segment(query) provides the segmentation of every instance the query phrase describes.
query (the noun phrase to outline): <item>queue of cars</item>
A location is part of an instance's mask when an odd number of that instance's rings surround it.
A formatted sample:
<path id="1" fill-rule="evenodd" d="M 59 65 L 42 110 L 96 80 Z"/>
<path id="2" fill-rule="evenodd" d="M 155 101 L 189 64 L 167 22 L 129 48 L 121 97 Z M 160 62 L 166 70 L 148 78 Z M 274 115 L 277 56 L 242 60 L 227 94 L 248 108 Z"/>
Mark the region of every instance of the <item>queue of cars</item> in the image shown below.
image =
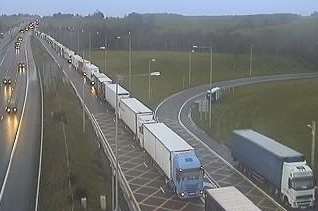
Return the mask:
<path id="1" fill-rule="evenodd" d="M 17 96 L 12 93 L 16 85 L 16 79 L 13 79 L 7 76 L 5 76 L 5 77 L 2 81 L 3 86 L 7 89 L 10 89 L 11 91 L 10 98 L 7 100 L 5 108 L 5 112 L 10 115 L 12 114 L 16 114 L 18 110 L 16 103 L 16 98 Z M 16 40 L 14 44 L 14 48 L 18 51 L 21 47 L 23 40 L 23 33 L 29 30 L 34 30 L 38 23 L 39 22 L 35 21 L 30 23 L 26 26 L 19 30 L 19 34 L 17 36 Z M 26 64 L 22 61 L 17 63 L 17 73 L 21 73 L 25 71 L 26 69 Z M 15 76 L 18 77 L 18 75 Z"/>

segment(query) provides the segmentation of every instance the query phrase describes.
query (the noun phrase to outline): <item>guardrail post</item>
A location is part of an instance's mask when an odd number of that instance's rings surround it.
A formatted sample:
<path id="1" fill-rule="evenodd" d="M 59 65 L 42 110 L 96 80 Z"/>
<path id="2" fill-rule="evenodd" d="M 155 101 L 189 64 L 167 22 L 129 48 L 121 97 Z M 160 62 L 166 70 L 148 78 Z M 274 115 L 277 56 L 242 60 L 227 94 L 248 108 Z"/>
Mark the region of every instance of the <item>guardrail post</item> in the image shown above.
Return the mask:
<path id="1" fill-rule="evenodd" d="M 100 207 L 102 210 L 106 210 L 106 196 L 105 195 L 101 195 L 100 198 Z"/>
<path id="2" fill-rule="evenodd" d="M 114 198 L 115 194 L 115 173 L 113 168 L 112 170 L 112 192 L 111 190 L 112 196 L 112 210 L 114 211 L 115 209 L 115 196 Z"/>

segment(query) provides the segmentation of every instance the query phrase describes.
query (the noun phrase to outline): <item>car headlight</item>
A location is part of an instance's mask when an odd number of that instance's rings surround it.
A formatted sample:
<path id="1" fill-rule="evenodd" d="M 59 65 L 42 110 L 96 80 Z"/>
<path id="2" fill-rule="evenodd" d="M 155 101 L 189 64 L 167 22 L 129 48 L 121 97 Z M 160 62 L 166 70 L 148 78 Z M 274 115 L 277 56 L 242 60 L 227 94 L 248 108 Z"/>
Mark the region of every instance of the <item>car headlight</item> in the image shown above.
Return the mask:
<path id="1" fill-rule="evenodd" d="M 13 109 L 13 112 L 17 113 L 15 112 L 17 112 L 17 108 L 15 106 Z"/>
<path id="2" fill-rule="evenodd" d="M 183 193 L 182 191 L 181 196 L 184 197 L 185 195 L 184 191 Z"/>

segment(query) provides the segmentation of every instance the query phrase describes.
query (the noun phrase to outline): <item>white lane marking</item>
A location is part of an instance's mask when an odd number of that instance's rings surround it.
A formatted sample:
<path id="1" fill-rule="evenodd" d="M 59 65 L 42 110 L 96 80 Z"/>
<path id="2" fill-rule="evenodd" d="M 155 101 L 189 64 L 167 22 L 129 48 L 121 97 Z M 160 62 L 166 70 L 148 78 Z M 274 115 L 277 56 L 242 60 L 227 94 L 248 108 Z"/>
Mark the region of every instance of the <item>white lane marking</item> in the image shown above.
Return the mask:
<path id="1" fill-rule="evenodd" d="M 36 68 L 35 64 L 34 66 L 38 74 L 40 84 L 41 98 L 41 132 L 40 149 L 40 155 L 38 167 L 38 174 L 37 189 L 36 196 L 35 207 L 35 211 L 39 210 L 38 209 L 39 197 L 40 188 L 41 174 L 42 159 L 43 149 L 42 151 L 43 145 L 43 117 L 43 101 L 44 103 L 43 96 L 43 86 L 41 76 L 37 69 Z"/>
<path id="2" fill-rule="evenodd" d="M 159 104 L 156 108 L 154 114 L 155 117 L 158 121 L 158 117 L 157 113 L 160 107 L 166 102 L 170 99 L 180 94 L 187 89 L 183 89 L 185 90 L 182 90 L 169 96 L 166 98 L 161 102 Z"/>
<path id="3" fill-rule="evenodd" d="M 7 54 L 8 50 L 7 52 L 8 49 L 7 48 L 4 56 L 2 59 L 1 64 L 0 62 L 0 67 L 1 67 L 3 63 L 5 58 L 6 58 Z M 2 83 L 0 86 L 1 88 Z M 6 73 L 5 72 L 5 74 L 6 74 Z"/>
<path id="4" fill-rule="evenodd" d="M 28 75 L 28 70 L 27 73 L 27 83 L 25 89 L 25 94 L 26 92 L 24 99 L 23 107 L 21 116 L 15 138 L 14 143 L 10 156 L 10 158 L 6 173 L 1 189 L 0 196 L 0 205 L 4 194 L 4 192 L 8 178 L 11 167 L 14 154 L 16 149 L 17 143 L 17 141 L 19 138 L 20 133 L 21 129 L 21 124 L 24 116 L 26 101 L 28 94 L 28 88 L 29 84 Z M 27 67 L 29 66 L 28 63 L 27 52 L 25 47 L 25 51 L 26 63 Z"/>
<path id="5" fill-rule="evenodd" d="M 255 184 L 251 181 L 244 175 L 235 168 L 223 158 L 223 157 L 213 150 L 204 142 L 197 136 L 193 133 L 182 123 L 181 118 L 181 113 L 185 105 L 191 101 L 193 99 L 198 97 L 203 94 L 202 92 L 198 94 L 194 96 L 193 96 L 185 101 L 182 105 L 179 111 L 178 116 L 178 120 L 182 127 L 198 141 L 207 148 L 210 152 L 214 154 L 220 159 L 229 167 L 235 171 L 235 172 L 241 176 L 253 186 L 262 193 L 266 196 L 275 204 L 281 209 L 286 211 L 286 209 L 284 208 L 270 196 Z"/>
<path id="6" fill-rule="evenodd" d="M 3 58 L 2 59 L 2 60 L 0 64 L 1 67 L 7 54 L 7 50 Z"/>

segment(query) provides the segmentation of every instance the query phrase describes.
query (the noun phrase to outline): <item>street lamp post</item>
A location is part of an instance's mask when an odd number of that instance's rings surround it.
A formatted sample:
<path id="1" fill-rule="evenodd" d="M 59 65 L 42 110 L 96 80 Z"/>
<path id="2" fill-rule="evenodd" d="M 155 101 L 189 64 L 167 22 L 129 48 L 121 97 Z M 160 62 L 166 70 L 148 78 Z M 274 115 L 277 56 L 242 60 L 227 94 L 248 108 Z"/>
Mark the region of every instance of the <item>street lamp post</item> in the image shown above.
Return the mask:
<path id="1" fill-rule="evenodd" d="M 84 51 L 85 47 L 84 45 L 84 48 L 82 50 L 82 57 L 85 57 L 85 49 Z M 78 37 L 80 40 L 80 36 L 82 32 L 83 33 L 84 33 L 84 29 L 82 28 L 80 32 L 81 32 L 81 33 L 79 33 L 79 37 Z M 80 55 L 80 52 L 78 52 L 78 55 Z M 79 43 L 79 40 L 78 41 Z M 82 45 L 82 47 L 83 47 L 83 46 Z"/>
<path id="2" fill-rule="evenodd" d="M 151 66 L 152 62 L 154 62 L 157 60 L 153 58 L 149 60 L 148 65 L 148 100 L 150 103 L 151 93 Z"/>
<path id="3" fill-rule="evenodd" d="M 190 89 L 191 85 L 191 80 L 192 66 L 192 53 L 194 53 L 194 52 L 193 48 L 189 53 L 189 66 L 188 71 L 189 69 L 188 76 L 188 86 Z"/>
<path id="4" fill-rule="evenodd" d="M 314 173 L 315 155 L 315 145 L 316 129 L 316 121 L 312 121 L 312 123 L 307 125 L 307 127 L 311 128 L 312 132 L 312 140 L 311 155 L 311 164 L 312 170 Z"/>
<path id="5" fill-rule="evenodd" d="M 129 50 L 129 80 L 128 78 L 129 82 L 129 91 L 133 91 L 131 89 L 132 81 L 131 83 L 132 79 L 131 77 L 132 71 L 132 43 L 131 36 L 131 32 L 128 33 Z"/>
<path id="6" fill-rule="evenodd" d="M 253 47 L 251 44 L 250 51 L 250 59 L 249 74 L 251 80 L 252 75 L 253 61 Z"/>
<path id="7" fill-rule="evenodd" d="M 85 113 L 84 109 L 85 101 L 85 95 L 84 88 L 85 82 L 86 78 L 85 80 L 86 73 L 84 73 L 83 76 L 82 91 L 83 104 L 82 107 L 82 117 L 83 129 L 83 133 L 85 133 Z"/>
<path id="8" fill-rule="evenodd" d="M 105 45 L 104 54 L 104 68 L 106 74 L 107 72 L 107 46 L 108 48 L 107 39 L 105 35 L 105 42 L 104 40 Z"/>
<path id="9" fill-rule="evenodd" d="M 89 30 L 89 60 L 91 60 L 91 33 Z"/>
<path id="10" fill-rule="evenodd" d="M 116 167 L 115 190 L 115 211 L 118 211 L 118 177 L 119 173 L 118 170 L 119 166 L 118 153 L 118 80 L 116 80 L 116 103 L 115 120 L 115 149 L 116 163 Z"/>
<path id="11" fill-rule="evenodd" d="M 212 88 L 212 79 L 213 63 L 213 49 L 212 47 L 202 46 L 193 45 L 193 48 L 196 49 L 209 49 L 210 53 L 210 68 L 209 81 L 209 85 L 211 91 Z M 210 96 L 209 101 L 209 128 L 213 127 L 212 126 L 212 96 Z"/>
<path id="12" fill-rule="evenodd" d="M 131 33 L 129 30 L 128 35 L 128 52 L 129 56 L 128 54 L 129 59 L 128 63 L 129 67 L 128 80 L 128 90 L 131 91 L 132 85 L 132 44 Z M 122 39 L 120 38 L 122 37 L 118 36 L 114 39 Z"/>
<path id="13" fill-rule="evenodd" d="M 79 50 L 80 46 L 78 45 L 80 45 L 79 38 L 79 28 L 77 31 L 77 52 L 79 55 Z"/>

